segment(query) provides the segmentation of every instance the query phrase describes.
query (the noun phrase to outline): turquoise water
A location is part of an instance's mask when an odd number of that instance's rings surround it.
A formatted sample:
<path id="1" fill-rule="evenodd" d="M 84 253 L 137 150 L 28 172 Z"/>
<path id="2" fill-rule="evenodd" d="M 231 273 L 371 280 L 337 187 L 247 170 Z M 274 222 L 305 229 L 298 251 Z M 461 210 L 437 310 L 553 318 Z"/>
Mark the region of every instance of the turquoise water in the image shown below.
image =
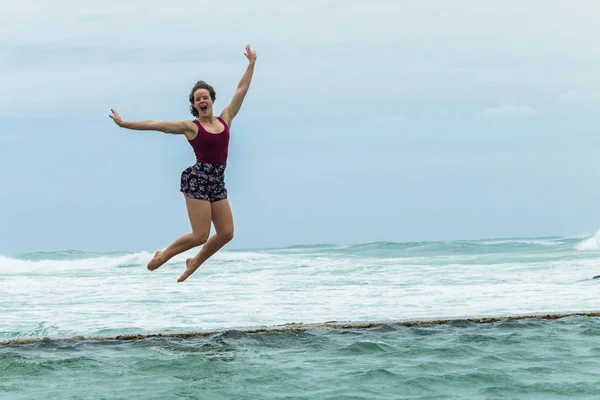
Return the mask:
<path id="1" fill-rule="evenodd" d="M 32 343 L 0 346 L 0 399 L 74 398 L 141 399 L 195 398 L 200 399 L 329 399 L 340 398 L 382 399 L 398 398 L 437 399 L 598 398 L 600 394 L 600 318 L 576 316 L 555 320 L 527 319 L 476 324 L 464 318 L 598 310 L 600 255 L 597 237 L 488 240 L 468 242 L 420 243 L 374 243 L 351 246 L 309 246 L 219 253 L 185 284 L 176 283 L 186 255 L 152 273 L 144 269 L 151 253 L 90 254 L 73 251 L 25 254 L 15 257 L 0 257 L 0 340 L 39 339 Z M 255 333 L 248 331 L 255 327 L 280 328 L 289 323 L 322 323 L 328 321 L 391 321 L 372 328 L 325 329 L 318 324 L 305 331 L 292 329 Z M 117 335 L 194 332 L 215 331 L 207 336 L 191 338 L 164 337 L 118 340 Z M 402 326 L 392 321 L 450 318 L 449 323 Z"/>
<path id="2" fill-rule="evenodd" d="M 454 398 L 481 399 L 554 398 L 598 398 L 600 391 L 600 346 L 597 339 L 600 332 L 600 318 L 573 317 L 555 321 L 524 320 L 486 325 L 460 322 L 444 325 L 409 327 L 386 325 L 374 329 L 247 334 L 232 330 L 200 339 L 152 339 L 123 342 L 54 342 L 49 340 L 34 344 L 0 348 L 1 398 L 28 399 L 54 398 L 159 399 L 342 399 L 431 399 Z"/>

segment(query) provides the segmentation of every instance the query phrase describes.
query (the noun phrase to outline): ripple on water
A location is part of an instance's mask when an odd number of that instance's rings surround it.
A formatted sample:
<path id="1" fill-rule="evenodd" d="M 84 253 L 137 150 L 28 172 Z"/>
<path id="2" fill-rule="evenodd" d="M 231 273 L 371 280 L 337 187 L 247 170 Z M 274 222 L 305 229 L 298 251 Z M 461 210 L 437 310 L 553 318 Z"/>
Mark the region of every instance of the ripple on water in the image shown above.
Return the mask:
<path id="1" fill-rule="evenodd" d="M 600 390 L 597 380 L 600 370 L 596 338 L 586 332 L 600 325 L 598 319 L 577 318 L 569 321 L 525 321 L 507 324 L 468 324 L 330 331 L 244 333 L 232 330 L 204 337 L 185 339 L 160 337 L 143 340 L 122 341 L 112 340 L 96 342 L 87 340 L 62 342 L 46 340 L 33 344 L 0 348 L 0 369 L 5 377 L 0 389 L 13 394 L 16 387 L 25 388 L 28 394 L 61 398 L 66 395 L 84 397 L 96 393 L 112 398 L 182 397 L 231 398 L 329 398 L 337 396 L 360 398 L 392 398 L 400 393 L 407 398 L 521 398 L 562 396 L 591 397 Z M 58 376 L 61 384 L 52 386 Z"/>

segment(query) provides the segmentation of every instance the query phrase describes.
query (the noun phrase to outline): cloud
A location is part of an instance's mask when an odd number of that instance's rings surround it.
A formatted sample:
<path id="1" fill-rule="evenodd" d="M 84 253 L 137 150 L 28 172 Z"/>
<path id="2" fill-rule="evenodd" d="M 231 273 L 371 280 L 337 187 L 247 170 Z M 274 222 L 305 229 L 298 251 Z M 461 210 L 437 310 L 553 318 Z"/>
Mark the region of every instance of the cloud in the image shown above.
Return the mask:
<path id="1" fill-rule="evenodd" d="M 376 23 L 362 20 L 367 7 L 356 1 L 349 1 L 349 7 L 340 8 L 337 2 L 310 0 L 287 4 L 282 8 L 278 0 L 262 0 L 252 4 L 237 0 L 226 0 L 198 5 L 198 1 L 182 0 L 175 3 L 134 0 L 122 5 L 114 0 L 86 4 L 72 0 L 62 0 L 34 5 L 33 0 L 24 0 L 7 7 L 0 16 L 0 92 L 7 94 L 0 99 L 0 118 L 78 118 L 82 115 L 104 115 L 111 106 L 125 112 L 140 109 L 138 114 L 155 115 L 157 110 L 182 110 L 187 117 L 187 93 L 194 82 L 202 78 L 217 88 L 217 109 L 231 96 L 245 68 L 244 45 L 251 42 L 259 57 L 249 101 L 272 113 L 296 113 L 300 106 L 312 106 L 312 110 L 348 107 L 356 102 L 357 84 L 366 80 L 374 89 L 376 99 L 383 102 L 397 94 L 388 87 L 397 87 L 394 66 L 397 55 L 389 54 L 388 49 L 395 35 L 389 35 L 382 26 L 391 23 L 393 3 L 384 4 L 388 17 Z M 355 26 L 361 23 L 371 26 L 367 37 Z M 376 76 L 368 75 L 374 64 L 379 65 Z"/>
<path id="2" fill-rule="evenodd" d="M 482 119 L 490 119 L 499 120 L 508 119 L 523 118 L 532 116 L 537 114 L 536 110 L 530 106 L 526 105 L 507 105 L 503 106 L 488 108 L 478 114 L 478 117 Z"/>
<path id="3" fill-rule="evenodd" d="M 572 8 L 557 0 L 535 5 L 510 0 L 500 9 L 492 9 L 487 3 L 466 0 L 467 5 L 435 4 L 429 1 L 408 3 L 381 0 L 375 14 L 372 6 L 359 0 L 347 0 L 341 8 L 337 0 L 304 0 L 282 4 L 277 0 L 224 0 L 200 3 L 196 0 L 180 0 L 171 3 L 157 0 L 131 0 L 125 3 L 112 0 L 86 4 L 78 0 L 59 0 L 43 3 L 32 0 L 21 0 L 7 5 L 0 14 L 0 92 L 7 94 L 0 101 L 0 117 L 69 117 L 106 108 L 123 104 L 130 110 L 135 106 L 154 115 L 156 108 L 187 109 L 185 98 L 190 84 L 199 79 L 210 81 L 218 90 L 218 101 L 229 97 L 244 69 L 243 45 L 252 43 L 260 55 L 251 97 L 262 109 L 299 115 L 300 106 L 313 106 L 312 110 L 347 108 L 359 101 L 386 104 L 402 100 L 426 111 L 439 100 L 451 105 L 450 114 L 471 101 L 489 100 L 516 93 L 534 94 L 549 81 L 570 87 L 593 81 L 599 60 L 597 55 L 582 47 L 579 37 L 600 38 L 600 31 L 594 18 L 595 3 Z M 531 48 L 536 48 L 541 32 L 549 44 L 532 55 Z M 525 29 L 506 30 L 506 22 Z M 530 15 L 538 15 L 537 21 L 524 21 Z M 389 107 L 380 112 L 394 114 L 394 109 Z"/>
<path id="4" fill-rule="evenodd" d="M 402 115 L 384 115 L 380 117 L 380 120 L 385 121 L 407 121 L 408 118 L 406 116 Z"/>
<path id="5" fill-rule="evenodd" d="M 570 90 L 558 96 L 557 102 L 560 104 L 566 104 L 570 105 L 579 104 L 584 104 L 600 102 L 600 91 L 584 91 Z"/>

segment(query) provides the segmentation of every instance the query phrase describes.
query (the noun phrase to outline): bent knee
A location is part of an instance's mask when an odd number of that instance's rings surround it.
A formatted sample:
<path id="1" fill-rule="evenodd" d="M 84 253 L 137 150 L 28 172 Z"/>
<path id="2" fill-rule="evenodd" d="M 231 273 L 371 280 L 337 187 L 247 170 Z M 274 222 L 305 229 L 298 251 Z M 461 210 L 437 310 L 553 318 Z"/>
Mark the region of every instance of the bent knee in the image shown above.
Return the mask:
<path id="1" fill-rule="evenodd" d="M 234 234 L 233 230 L 225 230 L 227 231 L 219 232 L 219 235 L 225 243 L 226 243 L 232 240 L 234 236 Z"/>
<path id="2" fill-rule="evenodd" d="M 203 244 L 208 240 L 209 234 L 210 233 L 195 233 L 193 234 L 194 240 L 194 244 L 195 246 L 199 246 Z"/>

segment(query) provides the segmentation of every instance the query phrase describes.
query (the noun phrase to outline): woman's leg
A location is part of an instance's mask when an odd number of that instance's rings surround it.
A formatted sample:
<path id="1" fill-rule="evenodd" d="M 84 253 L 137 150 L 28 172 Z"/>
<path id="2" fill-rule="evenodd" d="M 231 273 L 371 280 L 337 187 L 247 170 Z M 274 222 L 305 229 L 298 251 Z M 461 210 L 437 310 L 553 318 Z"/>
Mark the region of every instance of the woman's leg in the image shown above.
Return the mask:
<path id="1" fill-rule="evenodd" d="M 186 260 L 186 271 L 179 277 L 178 282 L 182 282 L 187 279 L 190 275 L 194 273 L 197 268 L 226 244 L 233 239 L 234 229 L 233 217 L 228 199 L 224 199 L 211 204 L 212 214 L 212 221 L 215 227 L 216 233 L 208 239 L 198 254 L 195 256 Z"/>
<path id="2" fill-rule="evenodd" d="M 192 229 L 192 233 L 184 235 L 178 238 L 168 247 L 165 250 L 156 252 L 153 259 L 148 263 L 147 268 L 152 271 L 158 268 L 173 257 L 192 248 L 199 246 L 206 242 L 210 233 L 211 215 L 211 206 L 209 201 L 192 198 L 184 195 L 186 202 L 187 209 Z"/>

